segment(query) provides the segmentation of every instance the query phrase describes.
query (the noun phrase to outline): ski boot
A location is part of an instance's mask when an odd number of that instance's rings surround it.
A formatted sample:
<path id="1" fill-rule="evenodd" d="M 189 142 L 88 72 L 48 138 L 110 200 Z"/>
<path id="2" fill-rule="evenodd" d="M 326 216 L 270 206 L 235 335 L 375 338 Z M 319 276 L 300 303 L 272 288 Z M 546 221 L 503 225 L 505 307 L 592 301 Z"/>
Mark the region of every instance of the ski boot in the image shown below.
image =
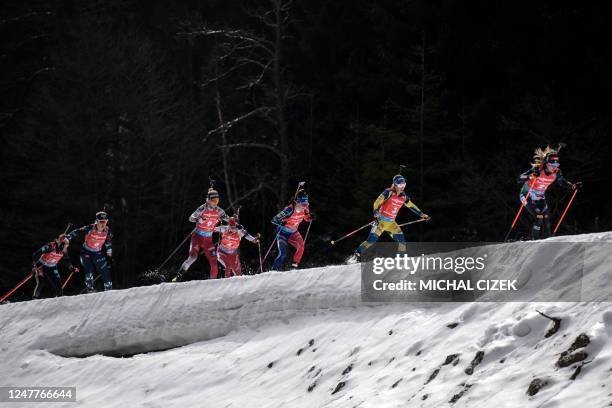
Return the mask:
<path id="1" fill-rule="evenodd" d="M 180 268 L 176 275 L 171 281 L 172 282 L 181 282 L 183 273 L 183 270 L 181 269 Z"/>
<path id="2" fill-rule="evenodd" d="M 346 263 L 347 264 L 355 264 L 361 262 L 361 254 L 358 252 L 356 252 L 347 258 Z"/>

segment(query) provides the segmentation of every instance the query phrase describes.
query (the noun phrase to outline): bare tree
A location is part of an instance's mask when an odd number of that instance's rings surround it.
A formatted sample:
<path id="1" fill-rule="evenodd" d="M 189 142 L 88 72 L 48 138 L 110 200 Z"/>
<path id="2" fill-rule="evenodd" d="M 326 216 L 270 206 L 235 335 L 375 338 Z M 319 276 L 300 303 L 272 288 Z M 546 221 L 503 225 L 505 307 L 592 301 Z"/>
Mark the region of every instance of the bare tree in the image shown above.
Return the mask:
<path id="1" fill-rule="evenodd" d="M 289 164 L 290 149 L 286 111 L 289 101 L 297 95 L 293 85 L 286 77 L 286 65 L 284 60 L 283 47 L 288 37 L 286 33 L 290 22 L 291 1 L 283 0 L 267 0 L 265 9 L 251 12 L 249 16 L 254 23 L 255 28 L 225 28 L 210 27 L 203 23 L 191 24 L 192 28 L 184 31 L 180 36 L 188 38 L 202 36 L 211 39 L 214 43 L 213 52 L 211 56 L 211 71 L 201 86 L 205 88 L 214 85 L 215 103 L 217 126 L 207 132 L 206 141 L 213 137 L 219 137 L 219 144 L 227 193 L 231 205 L 237 204 L 238 190 L 231 180 L 228 156 L 233 149 L 256 149 L 271 153 L 278 161 L 278 175 L 277 186 L 280 202 L 286 201 L 288 194 Z M 230 141 L 230 131 L 235 127 L 243 125 L 247 121 L 259 120 L 266 124 L 248 138 L 237 141 Z M 270 187 L 269 180 L 258 177 L 255 185 L 261 188 Z M 225 100 L 238 100 L 238 105 L 223 105 Z M 267 137 L 268 127 L 277 135 L 271 139 Z"/>

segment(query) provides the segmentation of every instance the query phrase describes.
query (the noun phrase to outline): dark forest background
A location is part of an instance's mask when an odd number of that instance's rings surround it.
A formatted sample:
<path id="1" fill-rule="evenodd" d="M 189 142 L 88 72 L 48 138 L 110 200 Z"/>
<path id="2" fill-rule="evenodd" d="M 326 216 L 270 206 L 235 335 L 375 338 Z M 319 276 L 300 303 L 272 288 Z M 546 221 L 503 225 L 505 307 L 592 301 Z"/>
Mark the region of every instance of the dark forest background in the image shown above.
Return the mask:
<path id="1" fill-rule="evenodd" d="M 404 164 L 411 199 L 433 218 L 429 223 L 405 229 L 408 240 L 445 241 L 491 241 L 502 240 L 518 207 L 516 176 L 528 169 L 534 147 L 566 142 L 560 161 L 567 179 L 585 182 L 561 230 L 562 235 L 612 229 L 610 194 L 611 156 L 609 95 L 612 88 L 610 11 L 601 2 L 410 0 L 101 1 L 3 1 L 1 6 L 0 169 L 2 177 L 0 289 L 9 289 L 29 272 L 31 253 L 62 231 L 69 221 L 79 226 L 93 222 L 95 212 L 108 205 L 114 235 L 114 281 L 119 288 L 142 283 L 142 273 L 159 265 L 193 227 L 186 218 L 204 199 L 210 177 L 216 178 L 223 208 L 242 205 L 241 222 L 251 232 L 264 234 L 264 250 L 274 237 L 269 220 L 290 199 L 298 181 L 304 180 L 316 215 L 304 258 L 304 266 L 342 261 L 366 235 L 366 231 L 332 249 L 327 242 L 371 220 L 372 202 Z M 554 187 L 548 197 L 556 219 L 570 196 Z M 242 261 L 256 273 L 256 248 L 244 242 Z M 186 244 L 168 264 L 174 271 L 187 254 Z M 199 277 L 209 268 L 201 260 L 192 267 L 192 277 Z M 525 215 L 512 239 L 526 235 L 529 221 Z M 66 291 L 76 293 L 83 285 L 81 276 Z M 72 261 L 77 263 L 80 243 L 73 245 Z M 403 211 L 400 221 L 410 221 L 410 211 Z"/>

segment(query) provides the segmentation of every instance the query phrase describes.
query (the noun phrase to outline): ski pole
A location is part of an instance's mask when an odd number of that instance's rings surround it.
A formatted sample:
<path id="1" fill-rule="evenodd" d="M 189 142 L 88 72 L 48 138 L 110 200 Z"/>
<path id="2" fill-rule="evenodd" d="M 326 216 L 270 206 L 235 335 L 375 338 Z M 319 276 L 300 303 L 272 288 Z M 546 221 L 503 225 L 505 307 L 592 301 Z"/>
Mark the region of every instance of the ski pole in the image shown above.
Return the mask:
<path id="1" fill-rule="evenodd" d="M 62 285 L 61 287 L 63 290 L 72 277 L 74 273 L 74 271 L 72 271 L 69 275 L 65 281 Z"/>
<path id="2" fill-rule="evenodd" d="M 62 285 L 61 288 L 63 290 L 72 277 L 74 273 L 74 269 L 69 275 L 65 281 Z M 64 231 L 64 236 L 68 231 L 68 230 L 72 225 L 70 221 Z"/>
<path id="3" fill-rule="evenodd" d="M 309 233 L 312 223 L 312 219 L 309 223 L 305 236 L 303 245 L 305 248 L 306 243 Z"/>
<path id="4" fill-rule="evenodd" d="M 1 298 L 0 299 L 0 303 L 1 303 L 5 300 L 11 295 L 18 289 L 32 278 L 33 274 L 30 274 L 25 278 L 15 287 Z M 69 222 L 63 234 L 65 235 L 70 227 L 73 225 Z"/>
<path id="5" fill-rule="evenodd" d="M 375 222 L 373 221 L 370 222 L 349 233 L 335 240 L 331 240 L 330 243 L 331 245 L 335 245 L 336 243 L 349 237 L 360 231 L 365 228 L 372 225 Z"/>
<path id="6" fill-rule="evenodd" d="M 400 227 L 412 224 L 419 223 L 424 221 L 428 221 L 430 219 L 421 218 L 420 219 L 404 223 L 397 225 Z"/>
<path id="7" fill-rule="evenodd" d="M 265 255 L 263 259 L 263 262 L 265 262 L 279 236 L 281 231 L 282 224 L 278 224 L 274 223 L 272 224 L 278 226 L 278 230 L 273 241 L 272 242 Z M 300 186 L 304 183 L 306 182 L 300 182 Z M 297 196 L 297 191 L 296 194 Z"/>
<path id="8" fill-rule="evenodd" d="M 181 242 L 172 252 L 162 263 L 158 268 L 155 269 L 160 270 L 176 253 L 180 248 L 188 239 L 195 230 L 195 229 L 190 232 L 187 235 Z"/>
<path id="9" fill-rule="evenodd" d="M 259 239 L 257 243 L 258 245 L 259 260 L 260 266 L 260 273 L 263 273 L 263 262 L 262 260 L 261 247 Z"/>
<path id="10" fill-rule="evenodd" d="M 32 278 L 33 274 L 30 274 L 15 287 L 1 298 L 0 299 L 0 303 L 2 303 L 4 301 L 18 289 L 28 281 Z"/>
<path id="11" fill-rule="evenodd" d="M 504 242 L 506 242 L 515 226 L 526 203 L 529 198 L 531 192 L 533 188 L 531 185 L 525 197 L 525 203 L 521 200 L 521 205 L 515 217 L 511 226 L 506 235 L 504 239 Z"/>
<path id="12" fill-rule="evenodd" d="M 63 235 L 66 235 L 71 226 L 72 226 L 74 225 L 70 222 L 68 222 L 66 229 L 64 231 Z"/>
<path id="13" fill-rule="evenodd" d="M 504 239 L 504 241 L 505 243 L 508 239 L 515 225 L 519 218 L 524 206 L 522 202 L 521 205 L 513 221 L 511 226 L 506 235 Z"/>
<path id="14" fill-rule="evenodd" d="M 265 261 L 270 253 L 274 245 L 278 239 L 279 233 L 280 235 L 280 230 L 279 230 L 266 253 L 263 259 L 262 263 L 265 262 Z"/>
<path id="15" fill-rule="evenodd" d="M 555 228 L 553 232 L 553 236 L 555 235 L 559 228 L 561 224 L 575 197 L 578 191 L 578 189 L 576 189 L 570 199 Z"/>

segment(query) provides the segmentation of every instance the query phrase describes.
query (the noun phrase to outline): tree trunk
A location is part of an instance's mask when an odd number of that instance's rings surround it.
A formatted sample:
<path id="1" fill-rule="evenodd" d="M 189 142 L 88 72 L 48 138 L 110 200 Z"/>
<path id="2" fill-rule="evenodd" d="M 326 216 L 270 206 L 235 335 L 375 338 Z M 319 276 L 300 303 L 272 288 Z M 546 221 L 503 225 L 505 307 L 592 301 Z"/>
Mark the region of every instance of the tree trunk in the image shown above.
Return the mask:
<path id="1" fill-rule="evenodd" d="M 421 86 L 420 107 L 419 130 L 419 171 L 420 175 L 419 184 L 419 199 L 423 202 L 424 177 L 423 175 L 424 161 L 423 147 L 424 139 L 424 117 L 425 95 L 425 59 L 426 37 L 425 33 L 423 30 L 422 37 L 421 71 Z"/>
<path id="2" fill-rule="evenodd" d="M 281 205 L 287 201 L 288 182 L 289 172 L 289 149 L 286 122 L 285 121 L 285 113 L 286 97 L 282 79 L 281 65 L 282 39 L 282 31 L 283 21 L 282 14 L 282 0 L 274 0 L 276 22 L 275 27 L 275 52 L 273 66 L 274 83 L 276 96 L 276 114 L 277 128 L 279 135 L 280 148 L 281 152 L 280 185 L 280 189 Z"/>
<path id="3" fill-rule="evenodd" d="M 224 172 L 224 181 L 226 186 L 227 196 L 228 201 L 231 207 L 235 206 L 234 205 L 232 189 L 232 185 L 230 183 L 229 175 L 230 173 L 228 160 L 227 139 L 227 132 L 225 129 L 221 129 L 222 146 L 221 151 L 223 168 Z M 219 123 L 219 127 L 223 127 L 224 123 L 220 99 L 221 99 L 220 94 L 217 87 L 216 92 L 216 105 Z"/>
<path id="4" fill-rule="evenodd" d="M 426 35 L 424 30 L 422 33 L 422 43 L 421 66 L 421 94 L 420 107 L 419 130 L 419 199 L 423 204 L 424 196 L 424 153 L 423 149 L 424 141 L 424 118 L 425 96 L 425 64 L 426 42 Z M 422 240 L 423 226 L 419 224 L 419 240 Z"/>

